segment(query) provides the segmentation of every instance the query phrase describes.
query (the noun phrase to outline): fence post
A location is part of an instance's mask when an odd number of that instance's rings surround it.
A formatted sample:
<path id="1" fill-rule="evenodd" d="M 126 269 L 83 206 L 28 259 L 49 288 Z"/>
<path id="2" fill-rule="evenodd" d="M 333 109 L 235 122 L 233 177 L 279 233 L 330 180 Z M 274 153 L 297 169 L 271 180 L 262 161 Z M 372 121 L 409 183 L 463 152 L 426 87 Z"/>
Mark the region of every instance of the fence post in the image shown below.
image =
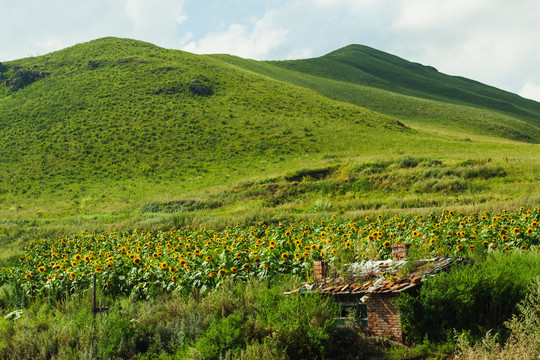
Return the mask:
<path id="1" fill-rule="evenodd" d="M 93 277 L 93 296 L 92 309 L 93 315 L 95 318 L 96 312 L 96 275 L 94 272 Z"/>

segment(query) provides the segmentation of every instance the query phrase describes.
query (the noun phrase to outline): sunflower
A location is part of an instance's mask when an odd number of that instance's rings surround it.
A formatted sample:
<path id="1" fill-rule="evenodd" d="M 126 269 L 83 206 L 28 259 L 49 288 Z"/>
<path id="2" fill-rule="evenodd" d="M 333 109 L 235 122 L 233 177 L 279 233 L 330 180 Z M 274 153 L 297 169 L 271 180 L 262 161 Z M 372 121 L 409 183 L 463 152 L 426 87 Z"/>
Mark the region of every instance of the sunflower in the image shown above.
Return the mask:
<path id="1" fill-rule="evenodd" d="M 213 261 L 212 260 L 212 256 L 211 255 L 207 255 L 205 259 L 207 262 Z"/>
<path id="2" fill-rule="evenodd" d="M 390 247 L 391 243 L 389 241 L 385 241 L 382 245 L 384 245 L 382 246 L 386 248 Z"/>
<path id="3" fill-rule="evenodd" d="M 470 251 L 474 250 L 474 246 L 472 243 L 470 246 L 469 244 L 468 250 Z"/>
<path id="4" fill-rule="evenodd" d="M 536 220 L 532 222 L 531 225 L 532 228 L 536 228 L 538 225 L 538 220 L 537 222 Z"/>
<path id="5" fill-rule="evenodd" d="M 161 262 L 163 263 L 160 263 L 159 267 L 163 270 L 166 270 L 168 268 L 168 264 L 165 262 Z"/>
<path id="6" fill-rule="evenodd" d="M 264 268 L 269 268 L 270 266 L 271 265 L 267 263 L 263 263 L 262 266 Z"/>
<path id="7" fill-rule="evenodd" d="M 456 248 L 459 252 L 460 251 L 463 249 L 463 245 L 459 244 L 459 246 L 458 244 Z"/>
<path id="8" fill-rule="evenodd" d="M 227 274 L 227 270 L 223 269 L 221 269 L 218 271 L 218 275 L 223 276 Z"/>
<path id="9" fill-rule="evenodd" d="M 176 275 L 174 275 L 171 277 L 171 281 L 176 282 L 178 279 Z"/>
<path id="10" fill-rule="evenodd" d="M 71 263 L 72 268 L 73 267 L 77 267 L 77 263 L 74 261 L 72 262 Z"/>
<path id="11" fill-rule="evenodd" d="M 256 264 L 260 264 L 262 260 L 258 257 L 256 257 L 255 259 L 254 257 L 254 261 Z"/>
<path id="12" fill-rule="evenodd" d="M 504 249 L 505 252 L 509 252 L 511 250 L 509 246 L 506 246 Z"/>
<path id="13" fill-rule="evenodd" d="M 172 274 L 176 272 L 178 270 L 174 267 L 172 265 L 169 269 L 169 272 Z"/>
<path id="14" fill-rule="evenodd" d="M 80 254 L 76 254 L 74 257 L 74 260 L 79 261 L 80 261 L 82 257 L 81 256 Z"/>
<path id="15" fill-rule="evenodd" d="M 436 239 L 435 238 L 431 238 L 430 241 L 429 241 L 431 245 L 434 245 L 436 243 Z"/>
<path id="16" fill-rule="evenodd" d="M 289 258 L 289 257 L 288 253 L 282 253 L 281 256 L 282 259 L 285 260 Z"/>
<path id="17" fill-rule="evenodd" d="M 70 272 L 69 277 L 71 279 L 75 279 L 77 278 L 77 274 L 73 272 Z"/>
<path id="18" fill-rule="evenodd" d="M 181 259 L 179 263 L 179 265 L 183 267 L 184 266 L 186 265 L 187 261 L 185 259 Z"/>
<path id="19" fill-rule="evenodd" d="M 295 253 L 294 255 L 295 259 L 297 259 L 301 257 L 302 256 L 298 253 Z"/>
<path id="20" fill-rule="evenodd" d="M 154 258 L 155 259 L 159 258 L 159 254 L 155 252 L 152 254 L 153 259 Z"/>
<path id="21" fill-rule="evenodd" d="M 133 263 L 136 265 L 140 264 L 142 260 L 140 259 L 142 258 L 137 257 L 133 259 Z"/>
<path id="22" fill-rule="evenodd" d="M 27 280 L 31 278 L 33 276 L 31 275 L 33 274 L 29 273 L 25 275 L 25 280 Z"/>
<path id="23" fill-rule="evenodd" d="M 230 268 L 231 273 L 236 273 L 238 270 L 238 268 L 233 266 L 233 267 Z"/>
<path id="24" fill-rule="evenodd" d="M 528 235 L 532 234 L 534 230 L 532 229 L 534 228 L 529 228 L 526 230 L 526 234 Z"/>
<path id="25" fill-rule="evenodd" d="M 46 277 L 47 281 L 53 281 L 51 280 L 54 278 L 49 275 Z"/>
<path id="26" fill-rule="evenodd" d="M 527 246 L 526 245 L 522 245 L 520 248 L 520 250 L 524 251 L 527 250 Z"/>
<path id="27" fill-rule="evenodd" d="M 247 272 L 250 270 L 250 266 L 248 264 L 244 264 L 242 267 L 243 270 Z"/>
<path id="28" fill-rule="evenodd" d="M 46 268 L 44 266 L 40 266 L 39 268 L 38 266 L 38 270 L 40 273 L 44 273 L 46 270 Z"/>
<path id="29" fill-rule="evenodd" d="M 112 262 L 108 262 L 106 265 L 106 268 L 109 269 L 113 268 L 113 263 Z"/>
<path id="30" fill-rule="evenodd" d="M 517 227 L 513 229 L 513 233 L 516 235 L 519 234 L 521 230 L 519 230 L 521 229 Z"/>
<path id="31" fill-rule="evenodd" d="M 486 240 L 482 242 L 482 245 L 487 248 L 489 244 L 490 243 Z"/>
<path id="32" fill-rule="evenodd" d="M 95 270 L 96 273 L 100 273 L 104 270 L 100 267 L 97 267 Z"/>

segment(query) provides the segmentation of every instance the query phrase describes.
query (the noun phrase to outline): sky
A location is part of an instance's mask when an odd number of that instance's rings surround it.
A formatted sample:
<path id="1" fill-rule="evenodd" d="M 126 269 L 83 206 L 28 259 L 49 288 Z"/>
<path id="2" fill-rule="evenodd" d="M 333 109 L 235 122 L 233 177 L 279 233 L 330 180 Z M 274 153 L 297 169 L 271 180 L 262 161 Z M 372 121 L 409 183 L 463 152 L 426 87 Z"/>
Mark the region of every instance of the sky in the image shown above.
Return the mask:
<path id="1" fill-rule="evenodd" d="M 0 62 L 44 54 L 106 36 L 112 36 L 142 40 L 165 48 L 182 50 L 200 54 L 225 53 L 258 60 L 276 60 L 318 57 L 349 44 L 366 45 L 398 56 L 411 61 L 433 66 L 443 73 L 466 77 L 540 102 L 540 0 L 264 0 L 0 0 Z"/>

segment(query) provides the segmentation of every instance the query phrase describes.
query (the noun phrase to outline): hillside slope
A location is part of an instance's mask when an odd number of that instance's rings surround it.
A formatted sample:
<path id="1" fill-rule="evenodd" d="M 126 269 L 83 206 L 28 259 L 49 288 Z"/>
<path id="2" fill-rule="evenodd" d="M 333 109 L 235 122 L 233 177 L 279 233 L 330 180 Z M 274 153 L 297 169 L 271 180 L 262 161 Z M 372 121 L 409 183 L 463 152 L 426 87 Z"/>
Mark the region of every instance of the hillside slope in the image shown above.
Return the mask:
<path id="1" fill-rule="evenodd" d="M 414 210 L 461 206 L 477 211 L 479 206 L 502 209 L 508 206 L 538 204 L 539 145 L 511 139 L 540 142 L 537 126 L 517 117 L 488 109 L 411 96 L 346 81 L 291 70 L 271 62 L 258 62 L 225 55 L 201 56 L 127 39 L 105 38 L 74 46 L 48 55 L 0 64 L 0 246 L 0 264 L 18 261 L 21 246 L 31 239 L 62 236 L 88 230 L 96 232 L 129 226 L 141 229 L 176 228 L 186 225 L 202 225 L 221 228 L 231 224 L 305 220 L 317 213 L 337 212 L 355 218 L 380 208 L 393 215 Z"/>
<path id="2" fill-rule="evenodd" d="M 217 55 L 222 60 L 243 68 L 277 79 L 314 90 L 330 98 L 355 104 L 413 123 L 474 133 L 536 143 L 540 142 L 540 104 L 536 102 L 465 78 L 450 76 L 438 72 L 435 68 L 410 62 L 400 58 L 368 47 L 357 45 L 351 45 L 318 58 L 288 61 L 256 62 L 226 55 Z"/>
<path id="3" fill-rule="evenodd" d="M 125 39 L 105 38 L 76 46 L 44 56 L 4 63 L 2 73 L 4 80 L 0 100 L 0 181 L 4 188 L 25 192 L 36 183 L 42 188 L 45 184 L 102 179 L 119 180 L 140 177 L 149 177 L 185 179 L 212 171 L 223 173 L 236 164 L 249 164 L 250 160 L 263 158 L 278 161 L 301 154 L 314 154 L 326 151 L 346 151 L 363 148 L 361 138 L 384 133 L 397 135 L 407 130 L 396 120 L 359 107 L 330 100 L 312 91 L 288 85 L 239 69 L 214 58 L 160 48 L 151 44 Z"/>

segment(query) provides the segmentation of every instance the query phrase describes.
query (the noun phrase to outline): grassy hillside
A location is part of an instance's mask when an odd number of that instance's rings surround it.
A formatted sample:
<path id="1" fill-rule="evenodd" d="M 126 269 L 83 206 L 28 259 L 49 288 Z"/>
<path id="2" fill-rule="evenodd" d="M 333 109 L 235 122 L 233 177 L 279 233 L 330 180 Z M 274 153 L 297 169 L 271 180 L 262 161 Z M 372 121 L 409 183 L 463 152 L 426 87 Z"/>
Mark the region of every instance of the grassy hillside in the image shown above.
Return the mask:
<path id="1" fill-rule="evenodd" d="M 217 57 L 232 64 L 269 77 L 314 90 L 330 98 L 358 105 L 397 118 L 408 125 L 426 128 L 451 130 L 463 133 L 474 133 L 536 143 L 540 142 L 540 104 L 534 101 L 525 99 L 513 94 L 463 78 L 450 76 L 437 72 L 434 68 L 410 62 L 374 49 L 357 45 L 351 45 L 319 58 L 289 61 L 258 62 L 226 55 L 218 55 Z"/>
<path id="2" fill-rule="evenodd" d="M 335 152 L 359 148 L 359 138 L 379 131 L 401 133 L 408 131 L 395 120 L 358 107 L 337 103 L 309 91 L 246 73 L 214 59 L 182 52 L 165 50 L 146 43 L 108 38 L 80 45 L 45 56 L 4 64 L 4 78 L 11 79 L 17 75 L 17 67 L 48 75 L 16 91 L 8 91 L 6 84 L 0 102 L 1 131 L 0 136 L 2 174 L 0 180 L 10 191 L 39 194 L 29 179 L 51 186 L 51 182 L 86 181 L 92 179 L 123 180 L 141 176 L 176 179 L 188 179 L 218 168 L 222 172 L 255 158 L 284 159 L 301 154 L 321 153 L 331 146 Z"/>
<path id="3" fill-rule="evenodd" d="M 390 54 L 364 46 L 356 45 L 350 45 L 319 58 L 300 61 L 286 62 L 277 62 L 279 65 L 342 81 L 366 85 L 412 96 L 460 104 L 467 104 L 518 116 L 536 125 L 540 125 L 540 103 L 520 97 L 516 95 L 463 77 L 451 76 L 438 72 L 434 67 L 413 63 Z"/>
<path id="4" fill-rule="evenodd" d="M 523 107 L 528 115 L 523 117 L 468 105 L 458 98 L 450 102 L 425 99 L 339 79 L 290 70 L 277 63 L 257 62 L 226 56 L 201 56 L 127 39 L 103 38 L 43 56 L 4 63 L 0 69 L 0 240 L 4 247 L 3 258 L 13 259 L 26 239 L 130 226 L 175 228 L 188 223 L 223 227 L 231 223 L 302 219 L 316 213 L 339 212 L 348 217 L 363 217 L 365 212 L 380 210 L 390 213 L 448 207 L 500 209 L 507 206 L 537 205 L 540 168 L 537 145 L 508 139 L 540 142 L 536 124 L 529 120 L 535 107 Z M 360 100 L 378 112 L 356 105 Z"/>

